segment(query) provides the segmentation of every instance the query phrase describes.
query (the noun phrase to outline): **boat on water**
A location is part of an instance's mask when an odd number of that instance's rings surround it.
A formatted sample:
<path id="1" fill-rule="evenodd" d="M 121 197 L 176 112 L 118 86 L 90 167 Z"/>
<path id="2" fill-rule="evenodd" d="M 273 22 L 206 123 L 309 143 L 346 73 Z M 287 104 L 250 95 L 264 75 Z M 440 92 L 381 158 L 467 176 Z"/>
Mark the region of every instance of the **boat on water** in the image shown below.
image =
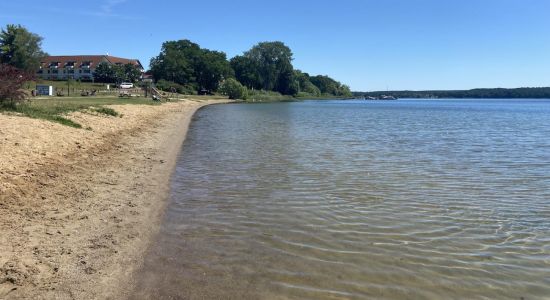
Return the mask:
<path id="1" fill-rule="evenodd" d="M 365 95 L 364 100 L 397 100 L 398 98 L 392 95 L 381 95 L 377 97 L 370 96 L 366 96 Z"/>

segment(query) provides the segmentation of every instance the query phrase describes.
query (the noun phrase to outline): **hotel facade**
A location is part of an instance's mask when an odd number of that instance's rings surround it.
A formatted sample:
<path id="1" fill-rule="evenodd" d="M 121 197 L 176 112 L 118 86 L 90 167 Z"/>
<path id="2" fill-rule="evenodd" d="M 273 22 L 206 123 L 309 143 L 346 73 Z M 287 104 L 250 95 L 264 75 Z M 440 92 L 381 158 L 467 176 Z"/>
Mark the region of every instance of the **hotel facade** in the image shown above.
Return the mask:
<path id="1" fill-rule="evenodd" d="M 125 65 L 129 63 L 135 65 L 143 74 L 144 70 L 142 65 L 138 59 L 129 59 L 105 55 L 80 55 L 76 56 L 46 56 L 41 62 L 40 68 L 37 72 L 37 77 L 44 80 L 63 80 L 72 79 L 86 81 L 93 81 L 95 70 L 100 63 L 106 63 L 112 65 Z"/>

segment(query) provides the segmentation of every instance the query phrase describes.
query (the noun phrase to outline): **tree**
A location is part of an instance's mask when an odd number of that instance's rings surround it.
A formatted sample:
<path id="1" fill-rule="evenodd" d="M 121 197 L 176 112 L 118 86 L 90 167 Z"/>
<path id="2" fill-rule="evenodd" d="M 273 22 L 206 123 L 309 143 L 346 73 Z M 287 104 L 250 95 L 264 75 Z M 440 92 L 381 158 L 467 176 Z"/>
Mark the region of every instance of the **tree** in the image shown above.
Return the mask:
<path id="1" fill-rule="evenodd" d="M 20 25 L 14 25 L 10 24 L 0 31 L 0 63 L 8 64 L 25 71 L 36 72 L 40 65 L 40 60 L 47 55 L 41 48 L 42 37 L 30 32 L 25 28 Z"/>
<path id="2" fill-rule="evenodd" d="M 279 75 L 277 84 L 275 89 L 279 92 L 286 95 L 296 95 L 300 90 L 299 83 L 296 78 L 293 70 L 292 69 L 288 69 L 284 71 Z"/>
<path id="3" fill-rule="evenodd" d="M 239 81 L 241 83 L 250 89 L 262 89 L 262 85 L 259 72 L 258 71 L 258 67 L 256 63 L 250 59 L 244 56 L 234 56 L 230 61 L 231 67 L 233 68 L 235 76 Z"/>
<path id="4" fill-rule="evenodd" d="M 125 69 L 123 65 L 112 65 L 111 67 L 113 71 L 113 81 L 116 83 L 121 83 L 125 81 L 126 76 Z"/>
<path id="5" fill-rule="evenodd" d="M 138 80 L 141 76 L 141 72 L 138 67 L 133 64 L 129 63 L 122 65 L 112 65 L 106 62 L 101 62 L 98 66 L 94 72 L 94 80 L 98 82 L 109 83 L 134 82 Z"/>
<path id="6" fill-rule="evenodd" d="M 136 65 L 129 63 L 128 63 L 123 66 L 124 77 L 124 81 L 129 82 L 136 82 L 141 76 L 141 71 Z"/>
<path id="7" fill-rule="evenodd" d="M 309 78 L 311 82 L 317 87 L 318 87 L 321 93 L 322 94 L 336 96 L 349 97 L 353 96 L 350 89 L 349 86 L 341 84 L 341 83 L 325 75 L 318 75 Z"/>
<path id="8" fill-rule="evenodd" d="M 224 94 L 228 95 L 230 99 L 241 99 L 246 100 L 247 96 L 247 89 L 239 82 L 235 79 L 233 78 L 229 78 L 223 82 L 220 89 Z"/>
<path id="9" fill-rule="evenodd" d="M 318 87 L 322 94 L 335 95 L 339 94 L 338 93 L 338 89 L 339 85 L 338 82 L 327 76 L 319 75 L 310 78 L 310 80 L 314 85 Z"/>
<path id="10" fill-rule="evenodd" d="M 199 45 L 187 40 L 180 40 L 178 41 L 168 41 L 163 44 L 160 54 L 151 60 L 151 71 L 156 81 L 163 79 L 186 86 L 195 86 L 214 91 L 218 89 L 221 81 L 234 75 L 225 53 L 206 49 L 201 49 Z"/>
<path id="11" fill-rule="evenodd" d="M 24 83 L 28 81 L 33 79 L 33 73 L 24 71 L 17 68 L 13 66 L 6 64 L 0 64 L 0 105 L 10 104 L 12 105 L 16 103 L 24 100 L 27 96 L 23 88 Z"/>
<path id="12" fill-rule="evenodd" d="M 352 97 L 353 95 L 349 86 L 347 85 L 341 84 L 339 88 L 339 94 L 338 96 L 348 97 Z"/>
<path id="13" fill-rule="evenodd" d="M 163 79 L 184 85 L 195 81 L 193 63 L 199 59 L 200 46 L 188 40 L 180 40 L 178 41 L 170 41 L 163 43 L 161 53 L 156 57 L 151 60 L 150 64 L 152 73 L 155 80 Z"/>
<path id="14" fill-rule="evenodd" d="M 310 75 L 299 70 L 295 70 L 295 76 L 298 83 L 300 92 L 305 93 L 309 95 L 317 97 L 321 95 L 321 92 L 318 87 L 311 83 L 310 79 Z"/>
<path id="15" fill-rule="evenodd" d="M 115 77 L 115 73 L 111 65 L 105 62 L 100 62 L 102 63 L 99 63 L 94 72 L 94 79 L 96 82 L 107 83 L 112 83 L 116 81 Z"/>
<path id="16" fill-rule="evenodd" d="M 242 55 L 235 57 L 231 60 L 231 64 L 235 71 L 236 78 L 248 86 L 254 88 L 280 92 L 280 93 L 292 95 L 298 92 L 297 85 L 295 81 L 292 63 L 292 53 L 291 49 L 281 42 L 263 42 L 256 45 Z"/>
<path id="17" fill-rule="evenodd" d="M 195 71 L 195 75 L 198 85 L 202 88 L 214 91 L 218 89 L 221 81 L 226 78 L 233 77 L 234 73 L 226 57 L 226 53 L 206 49 L 202 49 L 199 60 L 194 67 Z"/>

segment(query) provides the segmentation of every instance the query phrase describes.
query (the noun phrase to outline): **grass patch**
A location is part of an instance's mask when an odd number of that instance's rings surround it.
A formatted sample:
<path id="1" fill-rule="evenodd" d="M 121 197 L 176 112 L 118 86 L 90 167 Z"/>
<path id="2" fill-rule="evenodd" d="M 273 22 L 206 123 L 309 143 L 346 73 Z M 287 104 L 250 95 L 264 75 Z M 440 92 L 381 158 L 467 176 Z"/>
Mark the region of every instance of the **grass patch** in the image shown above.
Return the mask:
<path id="1" fill-rule="evenodd" d="M 61 116 L 37 116 L 37 118 L 41 118 L 55 122 L 60 123 L 60 124 L 76 128 L 82 128 L 82 125 L 79 124 L 69 119 L 65 118 Z"/>
<path id="2" fill-rule="evenodd" d="M 64 98 L 56 98 L 38 99 L 15 105 L 0 105 L 0 111 L 16 113 L 32 118 L 42 119 L 77 128 L 82 128 L 82 126 L 65 117 L 69 113 L 77 111 L 91 110 L 98 113 L 113 116 L 119 116 L 118 112 L 110 108 L 102 107 L 106 105 L 133 104 L 159 105 L 148 98 L 118 98 L 84 97 L 72 98 L 66 97 Z"/>
<path id="3" fill-rule="evenodd" d="M 246 101 L 249 102 L 272 102 L 287 101 L 291 101 L 295 99 L 292 96 L 288 95 L 283 95 L 277 92 L 260 90 L 248 90 L 248 96 Z"/>
<path id="4" fill-rule="evenodd" d="M 102 107 L 98 108 L 92 108 L 91 110 L 94 112 L 101 114 L 117 117 L 118 115 L 119 117 L 119 113 L 114 110 L 115 109 L 105 107 Z"/>
<path id="5" fill-rule="evenodd" d="M 30 91 L 36 88 L 36 85 L 44 85 L 53 86 L 55 90 L 62 89 L 66 91 L 67 87 L 71 89 L 71 92 L 74 88 L 76 94 L 80 90 L 105 90 L 107 84 L 103 83 L 82 82 L 76 81 L 72 81 L 68 84 L 66 80 L 52 81 L 54 80 L 39 80 L 37 81 L 27 82 L 24 86 L 25 89 Z M 110 87 L 115 89 L 116 85 L 111 82 Z"/>

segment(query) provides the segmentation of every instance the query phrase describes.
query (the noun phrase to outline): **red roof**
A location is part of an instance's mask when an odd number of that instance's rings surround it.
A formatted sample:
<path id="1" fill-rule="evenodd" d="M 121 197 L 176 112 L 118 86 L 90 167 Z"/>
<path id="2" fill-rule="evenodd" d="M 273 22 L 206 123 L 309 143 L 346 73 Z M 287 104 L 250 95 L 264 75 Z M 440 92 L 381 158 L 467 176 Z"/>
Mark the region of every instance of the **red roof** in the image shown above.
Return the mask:
<path id="1" fill-rule="evenodd" d="M 104 62 L 112 64 L 126 64 L 130 63 L 135 65 L 142 69 L 143 67 L 138 59 L 129 59 L 111 56 L 105 55 L 77 55 L 73 56 L 47 56 L 42 59 L 41 63 L 43 66 L 47 66 L 54 62 L 59 63 L 59 67 L 63 67 L 70 62 L 74 62 L 75 66 L 79 66 L 84 64 L 91 63 L 92 68 L 100 64 L 98 63 Z"/>

